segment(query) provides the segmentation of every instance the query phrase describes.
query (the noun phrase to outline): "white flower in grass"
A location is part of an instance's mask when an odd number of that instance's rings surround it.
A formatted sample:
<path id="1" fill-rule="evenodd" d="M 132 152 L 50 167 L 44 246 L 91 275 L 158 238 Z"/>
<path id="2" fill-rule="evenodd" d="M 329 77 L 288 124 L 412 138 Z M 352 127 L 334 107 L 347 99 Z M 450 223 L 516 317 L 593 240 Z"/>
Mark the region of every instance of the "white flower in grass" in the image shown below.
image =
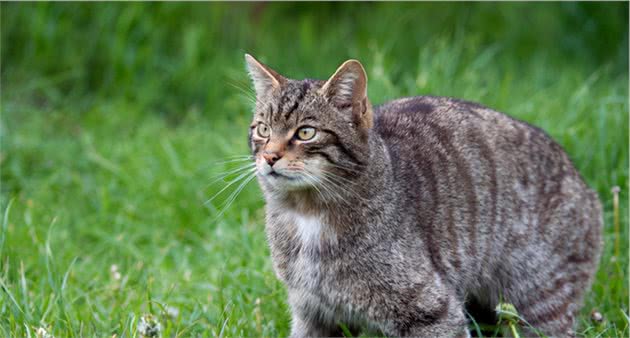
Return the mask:
<path id="1" fill-rule="evenodd" d="M 118 272 L 118 267 L 116 264 L 112 264 L 110 268 L 110 273 L 111 277 L 115 280 L 119 280 L 121 279 L 121 275 L 119 271 Z"/>
<path id="2" fill-rule="evenodd" d="M 178 318 L 179 314 L 179 309 L 175 307 L 171 306 L 167 306 L 166 309 L 166 314 L 170 319 L 174 320 Z"/>
<path id="3" fill-rule="evenodd" d="M 157 319 L 153 315 L 149 314 L 144 314 L 146 315 L 141 316 L 137 326 L 137 330 L 141 337 L 154 338 L 161 337 L 161 325 Z"/>
<path id="4" fill-rule="evenodd" d="M 591 313 L 591 318 L 594 322 L 598 323 L 602 323 L 604 321 L 604 317 L 603 316 L 599 311 L 595 310 L 594 309 Z"/>
<path id="5" fill-rule="evenodd" d="M 37 338 L 54 338 L 54 336 L 48 332 L 46 328 L 42 327 L 39 327 L 35 329 L 35 333 Z"/>

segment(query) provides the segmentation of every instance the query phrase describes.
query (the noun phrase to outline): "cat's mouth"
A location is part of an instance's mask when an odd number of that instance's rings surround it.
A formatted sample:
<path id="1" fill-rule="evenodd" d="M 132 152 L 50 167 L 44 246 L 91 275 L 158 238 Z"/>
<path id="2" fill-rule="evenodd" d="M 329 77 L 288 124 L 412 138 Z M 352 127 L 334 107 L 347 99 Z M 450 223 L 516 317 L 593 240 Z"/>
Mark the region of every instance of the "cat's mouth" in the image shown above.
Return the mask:
<path id="1" fill-rule="evenodd" d="M 268 173 L 268 176 L 278 179 L 285 179 L 290 180 L 294 180 L 297 178 L 287 176 L 280 173 L 272 170 L 272 171 Z"/>

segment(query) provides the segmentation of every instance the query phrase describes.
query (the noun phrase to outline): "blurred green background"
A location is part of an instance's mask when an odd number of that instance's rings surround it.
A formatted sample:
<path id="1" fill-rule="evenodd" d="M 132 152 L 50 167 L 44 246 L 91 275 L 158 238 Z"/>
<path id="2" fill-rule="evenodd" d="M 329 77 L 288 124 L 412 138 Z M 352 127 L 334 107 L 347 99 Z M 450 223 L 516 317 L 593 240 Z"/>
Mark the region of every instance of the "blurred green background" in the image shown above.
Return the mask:
<path id="1" fill-rule="evenodd" d="M 86 336 L 136 336 L 139 319 L 151 313 L 160 322 L 163 336 L 287 336 L 289 319 L 284 290 L 273 274 L 263 229 L 262 202 L 256 183 L 250 183 L 229 208 L 224 206 L 235 184 L 210 203 L 203 203 L 225 186 L 223 181 L 211 183 L 214 176 L 237 165 L 220 161 L 247 154 L 246 130 L 250 117 L 250 84 L 245 72 L 243 54 L 249 52 L 290 78 L 326 78 L 347 58 L 358 58 L 368 70 L 370 101 L 379 103 L 402 96 L 427 94 L 450 96 L 476 101 L 543 128 L 566 149 L 587 182 L 599 192 L 606 211 L 605 250 L 593 289 L 588 296 L 577 326 L 578 336 L 628 336 L 628 3 L 39 3 L 2 3 L 1 8 L 1 90 L 0 145 L 2 226 L 0 236 L 0 336 L 29 336 L 41 328 L 59 337 Z M 611 187 L 621 186 L 619 220 L 616 224 Z M 604 315 L 601 322 L 591 318 L 594 310 Z"/>

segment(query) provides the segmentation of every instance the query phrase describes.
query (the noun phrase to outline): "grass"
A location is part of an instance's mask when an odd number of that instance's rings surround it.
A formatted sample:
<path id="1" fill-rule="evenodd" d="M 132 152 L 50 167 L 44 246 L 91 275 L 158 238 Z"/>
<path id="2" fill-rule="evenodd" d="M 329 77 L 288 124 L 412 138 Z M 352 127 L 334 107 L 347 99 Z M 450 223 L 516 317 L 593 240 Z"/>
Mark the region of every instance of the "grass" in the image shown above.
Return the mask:
<path id="1" fill-rule="evenodd" d="M 230 190 L 211 203 L 204 203 L 224 186 L 211 183 L 213 175 L 235 167 L 218 161 L 247 153 L 246 128 L 250 120 L 249 83 L 244 69 L 243 52 L 250 52 L 288 76 L 326 78 L 345 58 L 359 58 L 368 70 L 370 99 L 376 103 L 402 96 L 425 94 L 453 96 L 479 102 L 546 129 L 567 151 L 587 182 L 598 191 L 605 210 L 605 249 L 597 275 L 579 319 L 578 334 L 586 337 L 628 336 L 628 3 L 450 4 L 304 4 L 2 3 L 0 164 L 2 224 L 0 238 L 0 336 L 35 336 L 43 329 L 57 337 L 110 336 L 137 336 L 138 323 L 148 314 L 160 322 L 163 336 L 283 336 L 290 331 L 285 289 L 273 274 L 263 228 L 262 200 L 256 184 L 249 184 L 230 208 L 216 217 Z M 613 186 L 619 186 L 619 228 L 613 225 Z M 591 311 L 601 312 L 602 323 L 591 319 Z"/>

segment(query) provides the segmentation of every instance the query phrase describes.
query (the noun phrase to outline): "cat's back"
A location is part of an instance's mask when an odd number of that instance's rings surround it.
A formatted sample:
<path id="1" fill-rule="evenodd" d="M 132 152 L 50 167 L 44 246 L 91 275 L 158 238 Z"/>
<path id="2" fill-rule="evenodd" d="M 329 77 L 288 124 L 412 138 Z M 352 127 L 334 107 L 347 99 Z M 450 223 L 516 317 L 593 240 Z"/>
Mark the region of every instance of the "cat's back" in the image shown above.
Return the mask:
<path id="1" fill-rule="evenodd" d="M 569 261 L 589 261 L 584 268 L 589 271 L 597 259 L 600 244 L 601 210 L 596 194 L 587 187 L 562 148 L 540 129 L 478 104 L 446 97 L 420 96 L 395 100 L 375 107 L 375 129 L 386 145 L 396 180 L 401 193 L 401 212 L 412 213 L 419 225 L 433 263 L 437 270 L 452 278 L 452 282 L 472 292 L 466 285 L 478 285 L 474 288 L 482 291 L 478 276 L 493 276 L 498 281 L 497 271 L 510 270 L 516 266 L 533 262 L 559 269 Z M 527 278 L 512 270 L 506 279 Z M 515 293 L 516 298 L 525 296 Z"/>
<path id="2" fill-rule="evenodd" d="M 541 129 L 479 104 L 449 97 L 425 96 L 418 96 L 394 100 L 374 108 L 375 118 L 375 129 L 388 146 L 396 154 L 403 157 L 419 155 L 426 161 L 435 161 L 444 162 L 445 159 L 455 165 L 468 168 L 472 175 L 486 171 L 500 172 L 509 168 L 535 167 L 543 169 L 548 174 L 553 173 L 556 169 L 562 171 L 561 175 L 580 177 L 564 150 Z M 541 177 L 528 177 L 534 173 L 519 170 L 519 179 L 526 183 L 540 181 Z M 407 159 L 394 164 L 398 168 L 403 167 Z"/>
<path id="3" fill-rule="evenodd" d="M 520 167 L 525 167 L 545 165 L 552 166 L 561 162 L 570 162 L 560 147 L 541 130 L 496 111 L 475 103 L 447 97 L 425 96 L 398 99 L 375 107 L 375 130 L 384 141 L 393 157 L 392 164 L 402 174 L 409 170 L 423 169 L 446 174 L 450 173 L 448 168 L 437 168 L 446 164 L 450 168 L 457 168 L 456 175 L 466 181 L 466 187 L 472 187 L 475 176 L 491 175 L 486 183 L 494 182 L 498 179 L 497 174 Z M 525 170 L 517 176 L 525 183 L 534 182 L 538 178 L 531 177 L 531 172 Z"/>
<path id="4" fill-rule="evenodd" d="M 432 183 L 440 187 L 456 188 L 461 194 L 470 196 L 469 200 L 479 202 L 478 198 L 471 197 L 487 194 L 493 205 L 501 202 L 493 200 L 510 191 L 509 199 L 520 199 L 529 204 L 540 198 L 550 199 L 554 195 L 572 194 L 588 200 L 597 200 L 596 196 L 587 186 L 562 147 L 541 129 L 479 104 L 449 97 L 427 96 L 417 96 L 390 101 L 374 108 L 375 130 L 388 148 L 394 170 L 404 176 L 418 171 L 423 176 L 435 176 Z"/>
<path id="5" fill-rule="evenodd" d="M 517 146 L 533 136 L 537 138 L 548 138 L 541 130 L 477 103 L 471 102 L 449 97 L 429 96 L 418 96 L 398 99 L 374 107 L 375 121 L 376 130 L 386 141 L 395 143 L 404 140 L 414 144 L 414 146 L 424 146 L 423 142 L 429 134 L 445 139 L 465 134 L 469 135 L 478 132 L 491 133 L 486 134 L 486 138 L 502 137 L 509 141 L 514 141 L 514 146 Z"/>

